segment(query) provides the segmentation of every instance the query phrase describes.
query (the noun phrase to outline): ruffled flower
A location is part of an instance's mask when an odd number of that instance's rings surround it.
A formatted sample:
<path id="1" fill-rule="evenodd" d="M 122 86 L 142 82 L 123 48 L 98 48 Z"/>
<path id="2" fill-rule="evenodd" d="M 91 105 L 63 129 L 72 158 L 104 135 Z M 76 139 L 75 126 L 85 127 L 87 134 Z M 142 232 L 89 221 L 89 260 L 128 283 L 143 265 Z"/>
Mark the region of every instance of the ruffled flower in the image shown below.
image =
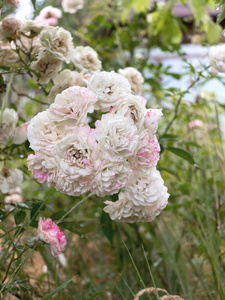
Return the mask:
<path id="1" fill-rule="evenodd" d="M 17 112 L 12 109 L 10 109 L 6 108 L 3 112 L 2 121 L 0 124 L 0 144 L 3 144 L 1 145 L 6 146 L 9 141 L 13 138 L 15 131 L 16 124 L 18 120 L 18 117 Z"/>
<path id="2" fill-rule="evenodd" d="M 136 206 L 133 202 L 127 198 L 127 193 L 119 193 L 119 200 L 115 202 L 109 201 L 105 201 L 106 206 L 104 209 L 105 212 L 109 214 L 111 219 L 120 222 L 134 223 L 137 222 L 150 222 L 154 220 L 156 216 L 158 216 L 165 207 L 166 207 L 169 195 L 167 192 L 167 188 L 164 186 L 162 189 L 157 201 L 150 206 L 139 206 L 141 205 Z"/>
<path id="3" fill-rule="evenodd" d="M 141 95 L 142 91 L 142 84 L 144 83 L 144 79 L 141 73 L 136 69 L 132 67 L 128 67 L 124 69 L 120 69 L 119 68 L 118 73 L 122 75 L 128 79 L 131 85 L 132 92 L 136 95 Z"/>
<path id="4" fill-rule="evenodd" d="M 51 253 L 54 257 L 56 257 L 62 252 L 65 250 L 66 244 L 67 242 L 64 234 L 59 228 L 50 218 L 47 219 L 43 218 L 45 219 L 40 218 L 38 224 L 38 238 L 46 243 L 50 245 Z"/>
<path id="5" fill-rule="evenodd" d="M 160 147 L 157 139 L 155 135 L 149 137 L 148 133 L 146 131 L 142 134 L 143 136 L 139 141 L 138 147 L 137 149 L 137 153 L 129 158 L 129 162 L 132 170 L 137 173 L 138 172 L 145 172 L 143 173 L 151 172 L 152 168 L 156 166 L 159 160 Z"/>
<path id="6" fill-rule="evenodd" d="M 95 106 L 96 110 L 100 108 L 103 112 L 107 111 L 118 102 L 119 99 L 127 95 L 127 94 L 131 92 L 131 87 L 129 81 L 123 76 L 114 72 L 115 71 L 109 72 L 104 71 L 102 72 L 98 72 L 94 73 L 94 74 L 88 82 L 88 83 L 87 87 L 93 91 L 98 97 L 98 101 Z"/>
<path id="7" fill-rule="evenodd" d="M 145 119 L 146 111 L 147 111 L 145 107 L 146 103 L 146 99 L 142 97 L 129 94 L 128 95 L 119 100 L 117 104 L 110 110 L 110 113 L 121 115 L 126 117 L 133 121 L 134 125 L 138 128 L 138 132 L 142 130 L 143 130 L 143 126 Z"/>
<path id="8" fill-rule="evenodd" d="M 55 144 L 57 141 L 61 140 L 63 136 L 65 133 L 65 128 L 60 128 L 56 126 L 54 122 L 50 119 L 48 114 L 48 110 L 39 113 L 31 119 L 29 126 L 28 124 L 27 133 L 28 139 L 30 143 L 30 147 L 35 151 L 40 151 L 52 152 Z"/>
<path id="9" fill-rule="evenodd" d="M 23 21 L 19 29 L 19 32 L 25 34 L 29 32 L 32 34 L 39 34 L 46 26 L 45 24 L 41 24 L 33 20 L 29 20 L 31 19 Z"/>
<path id="10" fill-rule="evenodd" d="M 61 69 L 62 67 L 62 62 L 61 60 L 54 57 L 45 52 L 40 52 L 42 53 L 39 53 L 37 61 L 32 62 L 31 65 L 31 69 L 40 74 L 40 77 L 33 73 L 33 76 L 39 83 L 44 84 L 48 83 L 52 78 L 54 78 Z"/>
<path id="11" fill-rule="evenodd" d="M 77 12 L 78 10 L 82 9 L 84 4 L 84 0 L 62 0 L 62 7 L 65 13 L 66 12 L 73 14 Z"/>
<path id="12" fill-rule="evenodd" d="M 91 183 L 91 191 L 97 195 L 98 196 L 102 197 L 107 195 L 111 195 L 117 193 L 123 187 L 124 187 L 128 179 L 129 169 L 127 162 L 120 163 L 110 162 L 106 160 L 100 161 L 102 160 L 98 160 L 96 163 L 95 168 L 95 174 L 93 179 Z"/>
<path id="13" fill-rule="evenodd" d="M 126 194 L 128 199 L 132 201 L 137 206 L 150 206 L 160 198 L 160 195 L 162 190 L 164 186 L 164 182 L 161 176 L 159 171 L 154 168 L 148 174 L 140 172 L 139 174 L 132 173 L 125 187 Z"/>
<path id="14" fill-rule="evenodd" d="M 221 44 L 223 45 L 219 45 L 213 46 L 211 47 L 208 55 L 209 57 L 209 61 L 212 68 L 212 72 L 217 74 L 219 72 L 225 72 L 225 44 Z"/>
<path id="15" fill-rule="evenodd" d="M 92 179 L 93 175 L 93 171 L 94 165 L 98 151 L 97 144 L 94 137 L 94 130 L 87 125 L 83 126 L 78 126 L 74 128 L 71 132 L 60 141 L 56 144 L 55 148 L 56 158 L 59 163 L 61 172 L 56 185 L 56 189 L 65 193 L 65 192 L 69 195 L 80 195 L 87 192 L 90 188 L 90 183 Z"/>
<path id="16" fill-rule="evenodd" d="M 98 58 L 98 55 L 96 51 L 90 47 L 89 46 L 85 47 L 81 46 L 79 46 L 74 49 L 74 55 L 73 62 L 76 67 L 80 69 L 91 73 L 92 72 L 101 70 L 102 66 L 101 62 Z"/>
<path id="17" fill-rule="evenodd" d="M 96 95 L 92 91 L 88 89 L 83 87 L 74 86 L 65 90 L 60 94 L 56 96 L 54 103 L 52 103 L 48 112 L 49 117 L 54 121 L 60 123 L 64 123 L 76 125 L 82 124 L 87 122 L 87 113 L 92 113 L 94 109 L 94 104 L 97 100 Z"/>
<path id="18" fill-rule="evenodd" d="M 152 135 L 156 133 L 158 126 L 158 124 L 161 118 L 162 114 L 162 109 L 147 109 L 146 112 L 144 123 L 144 127 L 148 130 L 150 135 L 152 134 Z"/>
<path id="19" fill-rule="evenodd" d="M 28 169 L 32 172 L 33 176 L 37 179 L 38 182 L 42 183 L 47 182 L 49 186 L 56 183 L 59 173 L 58 168 L 58 164 L 57 162 L 51 153 L 35 152 L 35 155 L 31 154 L 29 155 L 27 159 L 28 163 Z"/>
<path id="20" fill-rule="evenodd" d="M 11 190 L 21 186 L 23 178 L 23 172 L 18 169 L 9 169 L 5 167 L 3 167 L 0 174 L 0 189 L 2 192 L 3 193 L 7 193 Z"/>
<path id="21" fill-rule="evenodd" d="M 0 65 L 6 66 L 10 66 L 17 61 L 18 61 L 19 57 L 17 53 L 16 52 L 12 50 L 10 46 L 4 46 L 0 45 Z"/>
<path id="22" fill-rule="evenodd" d="M 73 86 L 77 86 L 86 87 L 87 85 L 87 81 L 89 76 L 88 74 L 84 75 L 83 73 L 79 73 L 75 71 L 72 71 L 68 69 L 66 69 L 64 70 L 58 74 L 56 76 L 53 80 L 54 84 L 48 96 L 48 101 L 50 104 L 53 103 L 57 95 L 61 93 L 66 89 Z"/>
<path id="23" fill-rule="evenodd" d="M 101 121 L 96 121 L 96 138 L 98 141 L 100 151 L 103 157 L 111 161 L 123 161 L 127 158 L 135 153 L 138 144 L 138 140 L 139 136 L 137 134 L 137 129 L 133 122 L 127 118 L 123 116 L 109 113 L 102 116 Z"/>
<path id="24" fill-rule="evenodd" d="M 60 27 L 55 27 L 49 26 L 47 27 L 41 31 L 40 38 L 42 44 L 46 49 L 46 51 L 55 57 L 55 58 L 66 62 L 69 63 L 73 57 L 74 49 L 71 33 L 68 31 Z"/>
<path id="25" fill-rule="evenodd" d="M 16 33 L 16 32 L 20 27 L 21 23 L 17 18 L 10 16 L 5 18 L 4 18 L 1 23 L 1 27 L 5 34 L 9 35 L 10 36 L 15 33 Z"/>

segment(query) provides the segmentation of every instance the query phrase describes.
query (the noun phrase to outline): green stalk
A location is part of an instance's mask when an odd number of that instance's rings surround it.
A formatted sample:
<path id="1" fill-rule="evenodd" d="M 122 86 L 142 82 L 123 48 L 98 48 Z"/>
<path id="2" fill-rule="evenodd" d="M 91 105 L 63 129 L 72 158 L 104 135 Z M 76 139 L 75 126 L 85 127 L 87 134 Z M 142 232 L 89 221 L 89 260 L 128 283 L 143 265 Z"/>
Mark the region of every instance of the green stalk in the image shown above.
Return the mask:
<path id="1" fill-rule="evenodd" d="M 58 224 L 65 218 L 77 207 L 90 197 L 95 194 L 91 193 L 89 195 L 77 203 L 64 215 L 58 220 L 56 224 Z"/>
<path id="2" fill-rule="evenodd" d="M 7 88 L 3 101 L 1 109 L 0 118 L 0 123 L 2 122 L 3 114 L 3 112 L 6 106 L 8 99 L 9 93 L 11 89 L 12 82 L 14 77 L 14 73 L 12 73 L 9 80 L 7 87 Z"/>

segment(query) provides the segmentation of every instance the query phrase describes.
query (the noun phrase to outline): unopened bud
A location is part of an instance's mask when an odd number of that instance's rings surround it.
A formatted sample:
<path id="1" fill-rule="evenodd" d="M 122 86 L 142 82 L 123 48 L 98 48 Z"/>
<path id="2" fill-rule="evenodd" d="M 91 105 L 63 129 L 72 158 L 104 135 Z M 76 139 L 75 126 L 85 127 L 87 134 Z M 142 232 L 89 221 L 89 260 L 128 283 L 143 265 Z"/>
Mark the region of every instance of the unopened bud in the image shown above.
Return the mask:
<path id="1" fill-rule="evenodd" d="M 2 20 L 2 29 L 5 33 L 10 34 L 14 34 L 19 28 L 21 24 L 21 22 L 17 19 L 14 17 L 7 17 Z"/>
<path id="2" fill-rule="evenodd" d="M 18 8 L 19 2 L 19 0 L 7 0 L 7 2 L 11 5 L 16 8 Z"/>

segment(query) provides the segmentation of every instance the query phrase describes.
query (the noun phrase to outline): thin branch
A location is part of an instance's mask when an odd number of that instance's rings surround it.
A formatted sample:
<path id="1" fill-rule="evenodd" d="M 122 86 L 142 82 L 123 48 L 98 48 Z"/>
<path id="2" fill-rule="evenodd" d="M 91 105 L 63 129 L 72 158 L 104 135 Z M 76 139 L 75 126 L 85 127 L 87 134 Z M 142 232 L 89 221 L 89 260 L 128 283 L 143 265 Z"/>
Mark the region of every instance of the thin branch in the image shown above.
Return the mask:
<path id="1" fill-rule="evenodd" d="M 40 104 L 49 106 L 49 104 L 40 100 L 34 98 L 28 95 L 23 93 L 19 93 L 18 90 L 17 92 L 13 86 L 12 89 L 18 96 L 23 97 L 27 97 L 27 98 Z"/>
<path id="2" fill-rule="evenodd" d="M 164 131 L 160 136 L 162 136 L 166 134 L 173 124 L 174 122 L 177 118 L 179 109 L 182 99 L 184 95 L 184 94 L 188 93 L 193 86 L 200 80 L 202 75 L 204 71 L 208 69 L 211 66 L 209 66 L 205 67 L 201 72 L 199 72 L 197 77 L 196 80 L 193 81 L 188 87 L 185 93 L 181 95 L 180 96 L 177 102 L 175 109 L 174 115 L 170 122 L 168 124 Z"/>

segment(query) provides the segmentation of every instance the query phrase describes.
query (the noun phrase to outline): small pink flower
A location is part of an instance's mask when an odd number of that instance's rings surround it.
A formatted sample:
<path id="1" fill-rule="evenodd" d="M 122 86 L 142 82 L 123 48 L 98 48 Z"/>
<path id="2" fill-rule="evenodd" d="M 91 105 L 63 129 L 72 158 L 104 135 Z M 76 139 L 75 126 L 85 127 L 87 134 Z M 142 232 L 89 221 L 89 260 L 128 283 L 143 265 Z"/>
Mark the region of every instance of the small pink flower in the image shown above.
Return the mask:
<path id="1" fill-rule="evenodd" d="M 51 254 L 55 257 L 59 255 L 65 248 L 67 242 L 64 234 L 59 228 L 50 218 L 47 219 L 43 218 L 45 219 L 40 218 L 38 224 L 38 237 L 43 241 L 50 245 L 51 250 Z"/>
<path id="2" fill-rule="evenodd" d="M 43 16 L 39 15 L 34 19 L 34 20 L 39 23 L 41 23 L 49 26 L 53 26 L 57 24 L 58 23 L 58 19 L 56 18 L 51 17 L 53 18 L 44 18 Z"/>
<path id="3" fill-rule="evenodd" d="M 44 8 L 40 11 L 40 16 L 42 16 L 42 17 L 47 19 L 48 18 L 55 18 L 57 19 L 62 17 L 62 11 L 57 8 L 50 6 L 48 6 Z"/>
<path id="4" fill-rule="evenodd" d="M 19 2 L 20 4 L 19 0 L 7 0 L 7 2 L 11 5 L 16 8 L 18 8 Z"/>
<path id="5" fill-rule="evenodd" d="M 191 122 L 188 124 L 188 125 L 190 129 L 196 128 L 203 127 L 203 122 L 200 120 L 195 120 Z"/>

